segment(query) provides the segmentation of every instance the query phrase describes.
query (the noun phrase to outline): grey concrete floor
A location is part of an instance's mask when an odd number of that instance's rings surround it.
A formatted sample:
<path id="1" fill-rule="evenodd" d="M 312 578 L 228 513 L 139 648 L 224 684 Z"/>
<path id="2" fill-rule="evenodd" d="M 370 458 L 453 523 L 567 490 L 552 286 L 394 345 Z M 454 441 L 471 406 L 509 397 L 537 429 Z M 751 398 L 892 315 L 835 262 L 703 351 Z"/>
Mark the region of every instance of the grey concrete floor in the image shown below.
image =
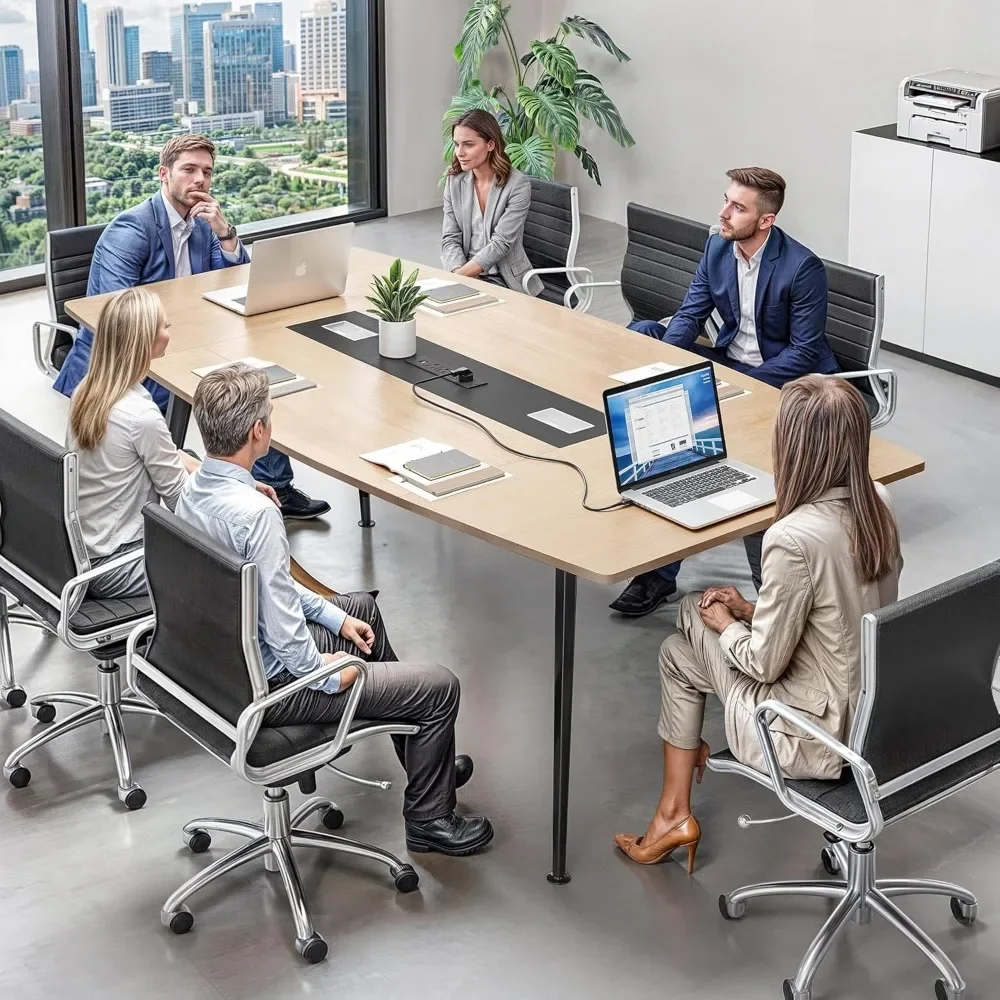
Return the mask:
<path id="1" fill-rule="evenodd" d="M 775 999 L 829 910 L 821 900 L 758 903 L 740 923 L 725 923 L 717 910 L 718 894 L 759 878 L 815 878 L 821 841 L 817 830 L 801 820 L 740 832 L 736 817 L 776 815 L 777 803 L 765 790 L 734 778 L 708 775 L 694 802 L 705 833 L 693 878 L 673 863 L 647 869 L 628 864 L 612 847 L 615 831 L 642 828 L 655 802 L 660 779 L 656 650 L 675 620 L 669 607 L 640 622 L 615 621 L 605 607 L 618 588 L 580 583 L 569 849 L 571 885 L 549 886 L 553 571 L 374 501 L 375 529 L 358 530 L 356 493 L 302 466 L 298 484 L 334 503 L 324 520 L 292 529 L 292 551 L 313 573 L 343 589 L 377 586 L 394 643 L 404 656 L 439 659 L 464 681 L 458 744 L 478 762 L 474 780 L 460 794 L 463 809 L 487 811 L 499 832 L 488 854 L 463 860 L 416 856 L 422 891 L 398 897 L 382 872 L 362 863 L 307 856 L 299 858 L 316 925 L 331 945 L 328 962 L 308 968 L 293 954 L 291 921 L 281 889 L 259 866 L 244 869 L 191 900 L 197 926 L 187 937 L 173 937 L 158 924 L 159 907 L 174 887 L 209 861 L 182 848 L 180 825 L 198 815 L 253 817 L 259 813 L 259 795 L 164 722 L 130 718 L 127 727 L 136 775 L 150 796 L 142 812 L 126 814 L 116 801 L 110 753 L 97 729 L 74 733 L 31 757 L 32 783 L 24 790 L 0 788 L 0 997 L 271 1000 L 331 994 L 345 1000 L 642 996 Z M 999 391 L 886 353 L 900 374 L 900 410 L 885 434 L 927 457 L 928 472 L 893 488 L 904 544 L 903 593 L 915 592 L 998 556 L 996 449 Z M 995 777 L 886 832 L 880 840 L 881 874 L 934 876 L 964 883 L 980 894 L 980 920 L 972 930 L 957 926 L 942 899 L 905 900 L 904 906 L 951 954 L 969 983 L 969 1000 L 1000 995 L 1000 805 Z M 829 955 L 816 982 L 814 998 L 932 998 L 935 972 L 916 950 L 885 924 L 851 928 Z M 43 292 L 33 291 L 0 298 L 0 405 L 61 440 L 67 405 L 30 362 L 30 321 L 47 313 Z M 386 743 L 359 748 L 348 759 L 357 773 L 393 777 L 398 785 L 384 794 L 322 777 L 320 790 L 337 799 L 347 816 L 344 833 L 405 855 L 399 811 L 401 775 Z M 95 688 L 93 661 L 30 629 L 14 628 L 13 647 L 19 678 L 31 695 L 58 688 Z M 366 224 L 357 231 L 362 245 L 434 264 L 437 259 L 438 212 Z M 729 581 L 752 593 L 742 546 L 736 543 L 687 561 L 680 581 L 688 589 Z M 580 259 L 604 279 L 616 276 L 625 240 L 620 227 L 586 219 Z M 0 751 L 5 754 L 35 730 L 25 709 L 0 711 Z M 593 311 L 619 321 L 627 315 L 616 292 L 601 293 Z M 706 736 L 715 747 L 724 744 L 719 707 L 711 705 Z"/>

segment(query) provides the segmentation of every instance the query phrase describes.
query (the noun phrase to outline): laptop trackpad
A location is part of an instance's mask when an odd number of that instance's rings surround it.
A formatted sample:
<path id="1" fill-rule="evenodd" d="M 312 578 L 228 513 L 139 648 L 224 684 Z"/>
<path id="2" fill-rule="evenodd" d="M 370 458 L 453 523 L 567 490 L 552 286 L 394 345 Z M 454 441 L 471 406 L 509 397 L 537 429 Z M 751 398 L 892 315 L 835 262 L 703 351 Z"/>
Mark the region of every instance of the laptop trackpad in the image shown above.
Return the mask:
<path id="1" fill-rule="evenodd" d="M 731 511 L 736 510 L 742 507 L 759 503 L 757 498 L 750 494 L 739 490 L 730 490 L 718 495 L 706 497 L 706 501 L 724 510 Z"/>

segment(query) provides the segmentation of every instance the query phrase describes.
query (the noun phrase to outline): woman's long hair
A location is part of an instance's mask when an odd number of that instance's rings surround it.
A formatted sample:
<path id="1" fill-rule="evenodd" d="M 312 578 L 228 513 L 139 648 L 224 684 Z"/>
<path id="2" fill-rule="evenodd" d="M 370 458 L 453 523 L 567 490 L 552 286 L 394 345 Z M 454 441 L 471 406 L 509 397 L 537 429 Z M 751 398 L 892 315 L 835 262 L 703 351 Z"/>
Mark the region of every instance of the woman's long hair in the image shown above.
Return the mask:
<path id="1" fill-rule="evenodd" d="M 504 136 L 500 125 L 495 117 L 485 110 L 473 109 L 462 115 L 452 126 L 452 137 L 456 128 L 461 126 L 469 128 L 486 141 L 493 141 L 494 147 L 489 156 L 489 164 L 495 175 L 497 188 L 503 188 L 512 171 L 512 164 L 506 153 Z M 448 171 L 449 176 L 463 173 L 463 171 L 456 154 Z"/>
<path id="2" fill-rule="evenodd" d="M 146 377 L 150 365 L 155 338 L 164 321 L 162 304 L 156 295 L 139 286 L 122 291 L 108 300 L 101 312 L 93 343 L 88 371 L 71 397 L 70 426 L 75 445 L 84 450 L 92 450 L 100 445 L 106 434 L 110 411 L 131 389 Z"/>
<path id="3" fill-rule="evenodd" d="M 879 580 L 896 567 L 901 545 L 893 515 L 877 493 L 869 471 L 870 418 L 862 396 L 847 380 L 823 378 L 813 375 L 790 382 L 782 390 L 773 440 L 773 455 L 777 500 L 776 518 L 784 517 L 803 504 L 813 502 L 830 488 L 845 487 L 851 492 L 847 501 L 851 516 L 851 547 L 857 574 L 862 583 Z"/>

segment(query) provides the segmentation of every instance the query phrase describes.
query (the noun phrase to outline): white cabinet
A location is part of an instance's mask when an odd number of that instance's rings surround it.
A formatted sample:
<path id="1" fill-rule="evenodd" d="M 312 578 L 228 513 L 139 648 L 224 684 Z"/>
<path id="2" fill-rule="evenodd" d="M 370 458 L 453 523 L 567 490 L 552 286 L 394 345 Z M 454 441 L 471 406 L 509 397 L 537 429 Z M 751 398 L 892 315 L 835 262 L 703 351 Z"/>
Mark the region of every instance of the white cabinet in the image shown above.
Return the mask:
<path id="1" fill-rule="evenodd" d="M 885 306 L 883 341 L 993 377 L 1000 377 L 1000 237 L 991 222 L 991 209 L 1000 195 L 1000 156 L 995 152 L 979 156 L 895 138 L 895 125 L 853 133 L 852 151 L 849 242 L 849 265 L 885 275 Z"/>

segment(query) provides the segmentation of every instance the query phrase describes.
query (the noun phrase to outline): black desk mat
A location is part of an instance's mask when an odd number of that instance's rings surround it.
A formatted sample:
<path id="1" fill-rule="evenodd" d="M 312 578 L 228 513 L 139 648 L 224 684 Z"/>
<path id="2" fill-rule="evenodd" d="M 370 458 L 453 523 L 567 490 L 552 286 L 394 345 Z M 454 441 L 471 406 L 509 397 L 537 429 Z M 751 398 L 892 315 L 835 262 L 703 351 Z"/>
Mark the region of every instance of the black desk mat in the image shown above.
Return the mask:
<path id="1" fill-rule="evenodd" d="M 471 369 L 477 383 L 486 382 L 470 389 L 450 379 L 439 379 L 422 386 L 422 390 L 459 405 L 481 416 L 492 419 L 554 447 L 568 446 L 607 434 L 604 413 L 418 337 L 416 359 L 451 369 L 465 366 Z M 347 312 L 292 326 L 291 330 L 412 384 L 428 377 L 428 370 L 401 359 L 388 359 L 379 356 L 377 336 L 355 342 L 322 327 L 341 320 L 377 332 L 379 322 L 376 318 L 360 312 Z M 590 424 L 590 428 L 574 433 L 566 433 L 527 415 L 552 407 Z"/>

